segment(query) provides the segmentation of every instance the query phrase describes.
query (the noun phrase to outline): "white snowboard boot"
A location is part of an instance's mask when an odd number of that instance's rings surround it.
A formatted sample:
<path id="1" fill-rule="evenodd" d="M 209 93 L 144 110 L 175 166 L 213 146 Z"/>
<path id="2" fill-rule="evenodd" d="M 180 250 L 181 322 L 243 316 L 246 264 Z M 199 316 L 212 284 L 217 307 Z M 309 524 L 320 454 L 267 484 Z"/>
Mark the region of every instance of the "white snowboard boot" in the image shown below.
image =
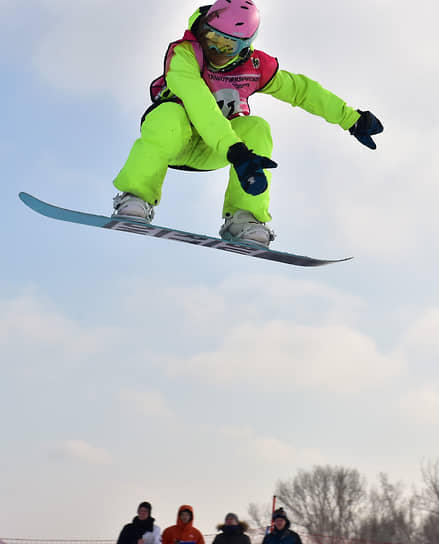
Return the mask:
<path id="1" fill-rule="evenodd" d="M 154 216 L 154 207 L 133 194 L 124 192 L 124 193 L 116 195 L 113 199 L 113 203 L 114 211 L 111 217 L 122 218 L 124 217 L 139 220 L 144 220 L 147 224 L 151 222 Z"/>
<path id="2" fill-rule="evenodd" d="M 275 233 L 263 223 L 259 222 L 251 213 L 245 210 L 239 210 L 233 214 L 233 216 L 227 217 L 219 232 L 220 235 L 224 240 L 248 242 L 268 247 L 270 242 L 275 238 Z"/>

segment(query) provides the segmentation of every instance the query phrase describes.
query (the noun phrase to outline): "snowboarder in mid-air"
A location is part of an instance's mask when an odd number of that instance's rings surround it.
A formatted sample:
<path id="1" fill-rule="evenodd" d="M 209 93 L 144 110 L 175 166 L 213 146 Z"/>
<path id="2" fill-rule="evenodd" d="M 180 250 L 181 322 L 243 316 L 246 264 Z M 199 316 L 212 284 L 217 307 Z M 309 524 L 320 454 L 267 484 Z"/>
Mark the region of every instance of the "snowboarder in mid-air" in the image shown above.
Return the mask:
<path id="1" fill-rule="evenodd" d="M 168 167 L 199 171 L 209 171 L 232 165 L 223 207 L 224 222 L 219 234 L 224 240 L 249 242 L 268 246 L 275 233 L 265 225 L 272 219 L 269 210 L 270 170 L 278 165 L 271 160 L 272 140 L 269 125 L 263 118 L 250 115 L 248 99 L 254 93 L 261 92 L 303 109 L 347 130 L 363 144 L 372 149 L 377 147 L 370 136 L 382 132 L 383 125 L 371 112 L 356 110 L 346 105 L 344 101 L 309 78 L 280 69 L 277 59 L 252 47 L 261 21 L 259 12 L 253 0 L 217 0 L 213 5 L 201 7 L 190 17 L 189 26 L 182 39 L 171 43 L 166 54 L 164 75 L 151 84 L 152 105 L 142 117 L 140 138 L 136 140 L 125 164 L 114 181 L 114 185 L 121 193 L 114 198 L 114 216 L 127 217 L 152 222 L 155 207 L 160 203 L 162 186 Z"/>

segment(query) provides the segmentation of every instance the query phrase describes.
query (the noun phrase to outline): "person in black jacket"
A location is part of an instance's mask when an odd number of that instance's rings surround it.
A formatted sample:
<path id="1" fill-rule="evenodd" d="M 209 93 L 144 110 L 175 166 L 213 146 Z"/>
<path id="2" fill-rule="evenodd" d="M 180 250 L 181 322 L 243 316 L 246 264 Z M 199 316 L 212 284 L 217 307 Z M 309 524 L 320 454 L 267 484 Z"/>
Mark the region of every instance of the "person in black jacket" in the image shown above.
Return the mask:
<path id="1" fill-rule="evenodd" d="M 244 533 L 248 528 L 248 524 L 240 520 L 236 514 L 230 513 L 225 516 L 225 520 L 224 524 L 219 524 L 216 528 L 222 532 L 214 537 L 215 538 L 212 544 L 250 544 L 250 538 Z"/>
<path id="2" fill-rule="evenodd" d="M 142 502 L 138 507 L 137 512 L 137 516 L 134 517 L 132 523 L 126 524 L 122 530 L 117 541 L 117 544 L 160 544 L 160 528 L 155 525 L 155 519 L 151 517 L 151 504 L 148 502 Z"/>
<path id="3" fill-rule="evenodd" d="M 295 532 L 289 529 L 291 523 L 282 507 L 274 511 L 272 518 L 273 520 L 273 528 L 271 532 L 264 537 L 262 544 L 302 544 L 300 536 Z"/>

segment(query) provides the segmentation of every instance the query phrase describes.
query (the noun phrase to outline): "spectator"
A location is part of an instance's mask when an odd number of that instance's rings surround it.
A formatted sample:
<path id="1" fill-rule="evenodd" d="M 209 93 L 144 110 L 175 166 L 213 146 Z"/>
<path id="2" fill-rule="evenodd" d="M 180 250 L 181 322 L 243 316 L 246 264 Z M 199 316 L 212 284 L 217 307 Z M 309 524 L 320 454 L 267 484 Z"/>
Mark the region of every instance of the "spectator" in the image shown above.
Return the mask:
<path id="1" fill-rule="evenodd" d="M 200 531 L 193 526 L 193 508 L 188 505 L 183 505 L 178 509 L 177 521 L 176 525 L 170 526 L 163 531 L 162 538 L 162 544 L 205 544 L 204 539 Z"/>
<path id="2" fill-rule="evenodd" d="M 224 524 L 219 524 L 216 528 L 222 532 L 216 536 L 212 544 L 251 544 L 249 536 L 243 533 L 248 529 L 248 523 L 240 521 L 237 515 L 233 513 L 230 513 L 225 516 L 225 520 Z"/>
<path id="3" fill-rule="evenodd" d="M 271 532 L 264 537 L 262 544 L 302 544 L 300 536 L 295 532 L 289 529 L 291 523 L 282 507 L 274 511 L 272 518 L 273 520 L 273 528 Z"/>
<path id="4" fill-rule="evenodd" d="M 151 504 L 148 502 L 141 502 L 137 510 L 137 516 L 134 517 L 132 522 L 124 526 L 118 538 L 117 544 L 160 544 L 160 528 L 154 523 L 155 519 L 151 515 Z"/>

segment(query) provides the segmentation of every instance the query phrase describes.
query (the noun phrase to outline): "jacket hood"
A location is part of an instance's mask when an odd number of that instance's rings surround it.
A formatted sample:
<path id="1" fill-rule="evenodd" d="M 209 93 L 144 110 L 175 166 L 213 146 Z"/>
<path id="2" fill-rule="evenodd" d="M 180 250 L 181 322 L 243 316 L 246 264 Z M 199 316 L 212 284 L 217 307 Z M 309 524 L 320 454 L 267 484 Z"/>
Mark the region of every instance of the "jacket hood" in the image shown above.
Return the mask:
<path id="1" fill-rule="evenodd" d="M 193 507 L 189 505 L 183 505 L 178 509 L 177 518 L 177 525 L 186 526 L 192 525 L 194 518 L 194 514 Z M 190 512 L 192 517 L 192 518 L 188 523 L 184 524 L 182 522 L 179 517 L 181 512 L 183 511 L 186 510 Z"/>
<path id="2" fill-rule="evenodd" d="M 195 29 L 196 25 L 196 24 L 201 16 L 206 15 L 209 10 L 211 6 L 212 5 L 207 5 L 199 8 L 195 11 L 189 19 L 188 26 L 189 29 L 191 30 Z"/>
<path id="3" fill-rule="evenodd" d="M 235 527 L 240 528 L 242 533 L 247 531 L 249 527 L 248 523 L 239 520 L 238 525 L 232 526 L 226 526 L 226 524 L 225 523 L 221 523 L 216 526 L 217 530 L 222 531 L 227 527 Z"/>
<path id="4" fill-rule="evenodd" d="M 141 519 L 137 516 L 135 516 L 132 521 L 133 524 L 144 525 L 146 525 L 152 522 L 152 524 L 155 520 L 156 519 L 150 516 L 144 520 L 139 520 Z"/>

